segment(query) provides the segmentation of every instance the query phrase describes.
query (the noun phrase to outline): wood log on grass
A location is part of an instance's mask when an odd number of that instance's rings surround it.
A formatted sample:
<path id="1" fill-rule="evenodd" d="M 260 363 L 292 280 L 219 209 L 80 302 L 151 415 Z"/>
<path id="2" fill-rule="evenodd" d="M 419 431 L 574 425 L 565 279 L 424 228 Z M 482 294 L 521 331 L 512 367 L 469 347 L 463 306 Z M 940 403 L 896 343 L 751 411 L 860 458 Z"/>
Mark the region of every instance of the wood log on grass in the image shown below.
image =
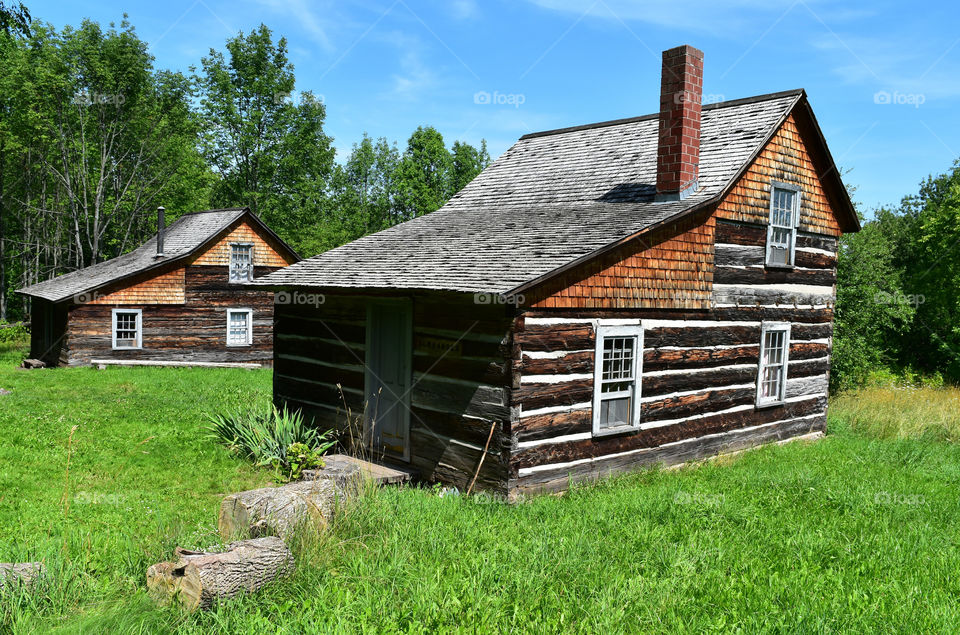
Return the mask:
<path id="1" fill-rule="evenodd" d="M 175 552 L 176 562 L 161 562 L 150 567 L 145 575 L 150 596 L 161 605 L 168 605 L 177 601 L 188 611 L 210 608 L 219 600 L 232 598 L 244 593 L 254 593 L 277 578 L 293 573 L 295 567 L 294 558 L 286 544 L 279 538 L 271 536 L 231 543 L 224 552 L 200 552 L 184 550 L 178 547 Z"/>
<path id="2" fill-rule="evenodd" d="M 30 587 L 43 576 L 45 570 L 42 562 L 27 562 L 23 563 L 0 563 L 0 589 L 8 586 L 21 585 L 25 587 Z"/>
<path id="3" fill-rule="evenodd" d="M 218 526 L 224 540 L 247 534 L 252 537 L 274 535 L 287 538 L 300 527 L 313 522 L 323 527 L 332 520 L 336 504 L 344 498 L 345 488 L 332 478 L 322 478 L 317 480 L 293 482 L 279 487 L 264 488 L 231 494 L 223 499 L 219 513 Z"/>

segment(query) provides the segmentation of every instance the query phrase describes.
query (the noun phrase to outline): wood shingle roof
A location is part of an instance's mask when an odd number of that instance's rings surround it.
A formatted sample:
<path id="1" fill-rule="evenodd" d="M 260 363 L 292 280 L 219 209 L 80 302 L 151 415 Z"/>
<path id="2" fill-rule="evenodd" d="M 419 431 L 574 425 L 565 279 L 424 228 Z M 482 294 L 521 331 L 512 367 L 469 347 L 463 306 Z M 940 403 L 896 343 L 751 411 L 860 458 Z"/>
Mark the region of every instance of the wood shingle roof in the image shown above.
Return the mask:
<path id="1" fill-rule="evenodd" d="M 654 202 L 659 117 L 654 115 L 526 135 L 440 209 L 259 278 L 255 284 L 277 287 L 300 286 L 326 288 L 424 289 L 507 294 L 633 235 L 676 218 L 713 201 L 722 195 L 804 96 L 802 89 L 706 106 L 702 114 L 699 190 L 680 202 Z"/>

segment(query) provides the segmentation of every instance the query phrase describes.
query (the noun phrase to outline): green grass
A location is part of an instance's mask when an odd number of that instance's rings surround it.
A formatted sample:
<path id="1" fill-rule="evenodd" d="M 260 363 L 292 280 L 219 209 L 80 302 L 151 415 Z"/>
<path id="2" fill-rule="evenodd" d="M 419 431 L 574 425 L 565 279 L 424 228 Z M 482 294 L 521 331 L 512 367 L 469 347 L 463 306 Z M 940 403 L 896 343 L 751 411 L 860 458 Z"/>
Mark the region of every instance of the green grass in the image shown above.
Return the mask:
<path id="1" fill-rule="evenodd" d="M 145 595 L 143 577 L 146 566 L 169 556 L 175 544 L 198 546 L 215 542 L 214 524 L 219 495 L 268 480 L 203 437 L 201 413 L 219 405 L 269 399 L 269 372 L 151 369 L 13 371 L 14 355 L 0 358 L 0 387 L 14 390 L 0 402 L 0 561 L 43 555 L 65 574 L 45 591 L 4 609 L 0 629 L 77 632 L 435 632 L 439 631 L 596 632 L 955 632 L 960 616 L 960 448 L 938 433 L 883 434 L 866 423 L 873 417 L 903 421 L 905 431 L 957 424 L 956 390 L 931 391 L 920 399 L 907 392 L 871 415 L 869 392 L 832 401 L 829 437 L 819 442 L 770 447 L 679 471 L 650 470 L 577 489 L 565 497 L 542 497 L 513 506 L 482 497 L 440 497 L 428 489 L 387 489 L 369 497 L 337 521 L 330 534 L 297 549 L 299 569 L 292 578 L 198 616 L 154 608 Z M 62 506 L 69 433 L 75 424 L 70 492 L 89 492 L 90 502 Z M 931 419 L 931 401 L 943 402 L 943 421 Z"/>

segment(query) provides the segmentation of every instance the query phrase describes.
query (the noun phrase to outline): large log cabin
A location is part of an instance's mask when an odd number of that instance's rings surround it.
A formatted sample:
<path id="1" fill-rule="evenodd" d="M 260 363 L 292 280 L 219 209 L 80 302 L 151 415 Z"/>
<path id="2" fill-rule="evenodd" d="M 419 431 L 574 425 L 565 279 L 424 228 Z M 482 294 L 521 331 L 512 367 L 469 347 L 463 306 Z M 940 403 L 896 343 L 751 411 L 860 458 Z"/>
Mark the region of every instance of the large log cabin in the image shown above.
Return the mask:
<path id="1" fill-rule="evenodd" d="M 299 261 L 298 254 L 247 208 L 220 209 L 185 214 L 165 228 L 164 209 L 158 209 L 158 233 L 139 248 L 121 256 L 18 290 L 31 299 L 31 357 L 50 365 L 82 365 L 92 363 L 218 365 L 222 364 L 272 364 L 273 293 L 249 284 L 252 280 Z"/>
<path id="2" fill-rule="evenodd" d="M 838 236 L 859 229 L 858 219 L 803 89 L 701 106 L 703 53 L 686 46 L 664 52 L 659 114 L 526 135 L 440 210 L 301 262 L 259 280 L 295 300 L 276 307 L 274 396 L 276 403 L 302 411 L 322 427 L 346 428 L 348 410 L 362 414 L 365 438 L 386 460 L 407 463 L 425 478 L 466 486 L 471 483 L 514 499 L 526 493 L 563 490 L 572 483 L 656 463 L 673 464 L 825 430 Z"/>

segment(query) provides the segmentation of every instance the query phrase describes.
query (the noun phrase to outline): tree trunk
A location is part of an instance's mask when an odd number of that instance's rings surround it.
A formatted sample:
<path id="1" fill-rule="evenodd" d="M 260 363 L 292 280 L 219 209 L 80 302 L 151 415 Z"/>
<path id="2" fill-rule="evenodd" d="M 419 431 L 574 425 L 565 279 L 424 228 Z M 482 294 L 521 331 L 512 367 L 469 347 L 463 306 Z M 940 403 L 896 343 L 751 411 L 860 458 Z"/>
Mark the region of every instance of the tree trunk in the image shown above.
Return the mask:
<path id="1" fill-rule="evenodd" d="M 331 522 L 337 502 L 343 500 L 345 489 L 334 479 L 325 479 L 295 482 L 279 487 L 264 488 L 232 494 L 224 498 L 221 505 L 218 524 L 221 535 L 225 540 L 248 533 L 251 537 L 275 535 L 285 538 L 309 522 L 315 522 L 322 526 Z"/>
<path id="2" fill-rule="evenodd" d="M 26 587 L 32 586 L 44 573 L 45 569 L 41 562 L 28 562 L 24 563 L 0 563 L 0 589 L 8 585 L 20 584 Z"/>
<path id="3" fill-rule="evenodd" d="M 174 553 L 178 558 L 176 562 L 161 562 L 150 567 L 146 574 L 147 586 L 150 594 L 160 605 L 168 605 L 176 600 L 188 611 L 210 608 L 218 600 L 231 598 L 244 593 L 253 593 L 277 578 L 292 573 L 295 567 L 293 556 L 289 549 L 281 539 L 273 536 L 231 543 L 226 551 L 211 553 L 186 551 L 178 547 Z"/>

